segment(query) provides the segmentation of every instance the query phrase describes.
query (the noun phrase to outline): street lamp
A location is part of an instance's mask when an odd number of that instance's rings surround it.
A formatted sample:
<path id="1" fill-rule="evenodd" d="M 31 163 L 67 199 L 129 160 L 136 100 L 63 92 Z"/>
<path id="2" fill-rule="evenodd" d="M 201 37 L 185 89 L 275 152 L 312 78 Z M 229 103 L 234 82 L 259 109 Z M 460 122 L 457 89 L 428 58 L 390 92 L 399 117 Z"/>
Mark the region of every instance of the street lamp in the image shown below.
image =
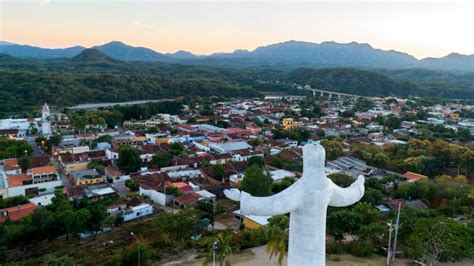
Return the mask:
<path id="1" fill-rule="evenodd" d="M 135 238 L 137 240 L 138 244 L 137 246 L 138 250 L 138 266 L 140 266 L 140 241 L 138 237 L 132 232 L 130 232 L 131 236 Z"/>
<path id="2" fill-rule="evenodd" d="M 219 249 L 219 245 L 218 241 L 215 241 L 212 246 L 213 254 L 213 266 L 217 265 L 215 264 L 216 260 L 216 251 L 220 250 Z"/>
<path id="3" fill-rule="evenodd" d="M 393 232 L 392 225 L 393 227 L 392 222 L 386 224 L 389 226 L 389 240 L 387 254 L 387 265 L 390 265 L 391 254 L 391 250 L 392 234 L 392 230 Z"/>

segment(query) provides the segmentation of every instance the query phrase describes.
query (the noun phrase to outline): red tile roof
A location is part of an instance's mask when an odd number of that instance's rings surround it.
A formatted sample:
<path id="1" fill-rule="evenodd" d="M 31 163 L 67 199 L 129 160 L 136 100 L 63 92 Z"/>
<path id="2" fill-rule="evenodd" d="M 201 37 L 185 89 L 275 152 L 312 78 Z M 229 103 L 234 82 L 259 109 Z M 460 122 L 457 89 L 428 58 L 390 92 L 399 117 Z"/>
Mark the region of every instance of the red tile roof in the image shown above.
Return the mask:
<path id="1" fill-rule="evenodd" d="M 33 175 L 44 174 L 56 173 L 56 169 L 55 166 L 45 166 L 41 167 L 32 168 L 28 171 Z"/>
<path id="2" fill-rule="evenodd" d="M 38 167 L 42 167 L 47 165 L 50 163 L 50 159 L 48 155 L 41 155 L 37 156 L 31 157 L 31 163 L 30 167 L 33 168 Z"/>
<path id="3" fill-rule="evenodd" d="M 64 189 L 66 195 L 69 197 L 75 198 L 76 197 L 80 197 L 84 195 L 84 188 L 80 186 L 72 186 Z"/>
<path id="4" fill-rule="evenodd" d="M 424 175 L 419 174 L 407 171 L 404 175 L 403 175 L 408 182 L 414 182 L 423 179 L 428 179 L 428 177 Z"/>
<path id="5" fill-rule="evenodd" d="M 199 194 L 195 193 L 188 193 L 190 194 L 183 195 L 176 198 L 176 202 L 178 202 L 180 206 L 191 204 L 198 201 L 201 196 Z"/>
<path id="6" fill-rule="evenodd" d="M 107 167 L 105 167 L 105 175 L 109 177 L 119 177 L 124 175 L 120 170 L 115 167 L 111 166 Z"/>
<path id="7" fill-rule="evenodd" d="M 139 181 L 140 185 L 140 187 L 142 187 L 146 189 L 151 189 L 159 191 L 163 186 L 165 181 L 170 181 L 171 179 L 166 173 L 162 172 L 161 173 L 157 173 L 153 174 L 145 175 L 132 176 L 132 179 L 137 180 Z"/>
<path id="8" fill-rule="evenodd" d="M 0 210 L 0 223 L 2 223 L 6 221 L 6 220 L 15 221 L 20 220 L 20 219 L 29 215 L 37 208 L 37 205 L 30 203 L 21 205 L 12 207 Z"/>
<path id="9" fill-rule="evenodd" d="M 169 181 L 165 182 L 165 186 L 168 187 L 174 187 L 178 188 L 179 192 L 183 193 L 188 192 L 193 190 L 193 188 L 188 184 L 184 182 L 167 182 Z"/>
<path id="10" fill-rule="evenodd" d="M 17 170 L 22 168 L 18 165 L 18 162 L 16 158 L 12 158 L 14 159 L 5 159 L 4 162 L 4 170 L 7 171 L 12 171 Z"/>
<path id="11" fill-rule="evenodd" d="M 8 186 L 11 187 L 16 187 L 24 185 L 24 182 L 32 181 L 32 177 L 26 174 L 17 174 L 13 175 L 9 175 L 7 176 L 8 182 Z"/>

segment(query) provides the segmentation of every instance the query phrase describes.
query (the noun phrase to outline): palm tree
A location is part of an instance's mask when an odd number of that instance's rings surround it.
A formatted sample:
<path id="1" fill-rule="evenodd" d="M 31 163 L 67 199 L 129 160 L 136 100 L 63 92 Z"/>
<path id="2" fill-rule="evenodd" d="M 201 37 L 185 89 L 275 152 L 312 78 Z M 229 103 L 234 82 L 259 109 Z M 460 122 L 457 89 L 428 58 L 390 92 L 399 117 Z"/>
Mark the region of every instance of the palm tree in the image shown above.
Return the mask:
<path id="1" fill-rule="evenodd" d="M 206 259 L 203 263 L 203 265 L 207 265 L 213 261 L 213 251 L 214 253 L 213 246 L 214 242 L 217 242 L 218 248 L 215 252 L 216 260 L 220 266 L 230 266 L 231 264 L 229 257 L 237 248 L 230 246 L 233 239 L 233 235 L 231 231 L 226 231 L 218 234 L 216 240 L 210 242 L 210 252 Z"/>
<path id="2" fill-rule="evenodd" d="M 287 216 L 283 215 L 272 217 L 269 221 L 269 227 L 267 231 L 267 238 L 269 239 L 266 246 L 266 250 L 270 255 L 270 260 L 274 256 L 278 256 L 278 265 L 282 266 L 284 257 L 287 255 L 288 239 L 288 231 L 289 221 Z"/>

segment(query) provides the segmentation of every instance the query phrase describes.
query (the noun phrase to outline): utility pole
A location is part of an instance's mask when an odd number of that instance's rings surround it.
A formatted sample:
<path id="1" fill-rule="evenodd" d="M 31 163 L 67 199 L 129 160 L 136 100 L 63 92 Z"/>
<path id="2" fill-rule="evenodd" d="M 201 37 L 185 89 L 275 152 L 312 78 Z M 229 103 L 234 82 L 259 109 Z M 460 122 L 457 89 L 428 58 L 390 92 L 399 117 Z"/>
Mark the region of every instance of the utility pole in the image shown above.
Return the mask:
<path id="1" fill-rule="evenodd" d="M 392 226 L 393 222 L 392 220 L 389 224 L 388 222 L 389 228 L 389 238 L 387 254 L 387 265 L 390 265 L 391 255 L 391 250 L 392 234 Z"/>
<path id="2" fill-rule="evenodd" d="M 130 233 L 132 237 L 133 237 L 137 240 L 138 246 L 137 244 L 138 252 L 138 266 L 140 266 L 140 247 L 141 247 L 139 238 L 132 232 Z"/>
<path id="3" fill-rule="evenodd" d="M 392 256 L 392 261 L 394 261 L 396 253 L 397 239 L 398 235 L 399 223 L 400 214 L 401 206 L 401 202 L 399 202 L 398 209 L 397 218 L 395 227 L 395 231 L 394 242 Z"/>

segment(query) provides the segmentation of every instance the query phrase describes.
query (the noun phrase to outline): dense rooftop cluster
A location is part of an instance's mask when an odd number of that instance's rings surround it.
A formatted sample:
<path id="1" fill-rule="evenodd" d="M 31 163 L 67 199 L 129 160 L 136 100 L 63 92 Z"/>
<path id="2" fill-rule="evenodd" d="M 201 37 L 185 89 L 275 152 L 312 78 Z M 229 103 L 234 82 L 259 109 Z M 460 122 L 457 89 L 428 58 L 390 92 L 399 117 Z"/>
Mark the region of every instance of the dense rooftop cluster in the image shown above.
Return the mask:
<path id="1" fill-rule="evenodd" d="M 38 217 L 42 211 L 53 214 L 69 211 L 73 220 L 69 224 L 59 218 L 55 223 L 64 225 L 51 238 L 64 236 L 88 239 L 95 234 L 113 234 L 108 231 L 127 226 L 123 222 L 147 223 L 148 219 L 169 219 L 165 216 L 196 210 L 200 226 L 190 229 L 189 236 L 205 235 L 211 238 L 219 231 L 229 228 L 240 234 L 256 234 L 264 228 L 275 229 L 275 217 L 254 217 L 241 214 L 237 205 L 223 197 L 224 188 L 237 187 L 256 196 L 267 196 L 285 189 L 302 175 L 302 144 L 319 141 L 326 149 L 326 174 L 341 186 L 348 185 L 360 174 L 366 177 L 366 194 L 361 205 L 341 210 L 328 210 L 328 237 L 335 239 L 328 251 L 344 249 L 356 255 L 364 255 L 367 250 L 385 246 L 387 236 L 380 222 L 390 220 L 400 203 L 406 217 L 431 219 L 440 213 L 452 220 L 467 219 L 472 225 L 463 229 L 472 231 L 473 199 L 472 180 L 474 161 L 474 150 L 471 142 L 474 131 L 473 105 L 453 102 L 435 103 L 420 99 L 342 97 L 333 99 L 298 96 L 269 96 L 264 99 L 228 100 L 224 99 L 178 100 L 170 104 L 165 103 L 103 108 L 98 110 L 52 111 L 48 119 L 54 134 L 42 137 L 38 119 L 5 119 L 0 122 L 0 191 L 2 201 L 0 222 L 4 222 L 1 243 L 7 248 L 41 239 L 38 235 L 47 234 L 35 224 L 39 219 L 27 220 L 29 216 Z M 404 256 L 416 258 L 422 255 L 406 247 L 417 232 L 401 231 Z M 25 231 L 17 235 L 9 234 L 15 224 L 37 228 L 34 236 Z M 378 230 L 372 238 L 364 236 L 365 226 L 374 226 Z M 445 259 L 462 259 L 473 255 L 466 251 Z M 266 243 L 264 239 L 257 243 L 240 243 L 240 248 Z M 21 259 L 12 252 L 5 257 L 8 261 Z M 348 224 L 347 217 L 352 217 L 354 224 Z M 297 90 L 304 88 L 295 84 Z"/>

